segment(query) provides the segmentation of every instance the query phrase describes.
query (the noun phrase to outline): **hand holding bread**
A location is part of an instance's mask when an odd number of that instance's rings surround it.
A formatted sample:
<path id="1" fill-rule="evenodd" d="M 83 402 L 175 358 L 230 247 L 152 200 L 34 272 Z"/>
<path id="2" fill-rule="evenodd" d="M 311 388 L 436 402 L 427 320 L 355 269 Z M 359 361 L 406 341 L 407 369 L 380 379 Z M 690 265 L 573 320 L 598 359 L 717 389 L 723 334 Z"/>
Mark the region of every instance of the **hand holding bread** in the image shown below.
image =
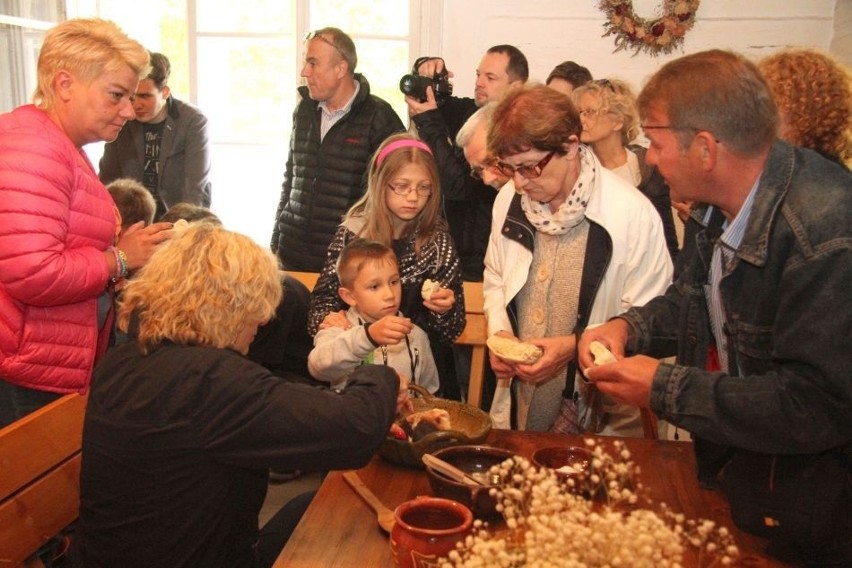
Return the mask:
<path id="1" fill-rule="evenodd" d="M 486 343 L 489 349 L 499 358 L 513 363 L 532 364 L 539 360 L 543 353 L 540 347 L 533 344 L 520 341 L 514 338 L 510 338 L 498 335 L 492 335 L 487 338 Z"/>

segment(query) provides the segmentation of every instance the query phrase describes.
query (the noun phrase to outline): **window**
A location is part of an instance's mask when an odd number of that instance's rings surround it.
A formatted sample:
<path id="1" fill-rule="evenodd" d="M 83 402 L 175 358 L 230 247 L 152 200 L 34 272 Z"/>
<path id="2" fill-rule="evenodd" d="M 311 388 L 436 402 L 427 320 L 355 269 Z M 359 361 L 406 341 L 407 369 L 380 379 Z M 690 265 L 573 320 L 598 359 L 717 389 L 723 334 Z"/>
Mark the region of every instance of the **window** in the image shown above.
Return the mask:
<path id="1" fill-rule="evenodd" d="M 36 73 L 38 53 L 46 30 L 64 18 L 63 0 L 0 0 L 0 71 L 0 113 L 7 112 L 30 101 L 36 85 Z"/>
<path id="2" fill-rule="evenodd" d="M 404 121 L 408 111 L 398 87 L 399 78 L 410 68 L 411 53 L 419 50 L 417 30 L 413 30 L 412 14 L 419 15 L 420 0 L 372 0 L 364 3 L 341 0 L 295 0 L 288 3 L 263 0 L 146 0 L 144 10 L 128 11 L 125 0 L 99 0 L 89 10 L 81 9 L 68 17 L 96 15 L 116 21 L 126 32 L 152 50 L 166 53 L 172 64 L 171 88 L 175 97 L 197 105 L 210 120 L 213 160 L 213 195 L 211 207 L 229 229 L 247 234 L 261 244 L 268 245 L 279 200 L 288 150 L 293 112 L 297 103 L 303 52 L 303 39 L 308 31 L 331 25 L 345 30 L 354 39 L 358 54 L 357 70 L 370 80 L 371 92 L 390 102 Z M 86 149 L 96 165 L 102 153 L 102 145 L 92 145 Z"/>

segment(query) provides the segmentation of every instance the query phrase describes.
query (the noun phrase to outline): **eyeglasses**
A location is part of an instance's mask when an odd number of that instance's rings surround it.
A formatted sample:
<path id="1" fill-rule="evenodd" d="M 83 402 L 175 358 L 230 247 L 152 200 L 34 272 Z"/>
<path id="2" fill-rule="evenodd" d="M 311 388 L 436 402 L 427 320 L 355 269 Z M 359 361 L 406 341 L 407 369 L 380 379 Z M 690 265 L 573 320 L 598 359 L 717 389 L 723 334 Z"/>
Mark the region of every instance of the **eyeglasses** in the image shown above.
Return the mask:
<path id="1" fill-rule="evenodd" d="M 407 197 L 413 191 L 415 191 L 419 197 L 430 197 L 433 189 L 431 184 L 421 184 L 416 186 L 406 183 L 389 183 L 388 186 L 391 191 L 397 195 L 404 197 Z"/>
<path id="2" fill-rule="evenodd" d="M 604 109 L 599 108 L 595 109 L 583 109 L 578 111 L 578 114 L 582 117 L 588 120 L 595 119 L 600 115 L 603 110 Z"/>
<path id="3" fill-rule="evenodd" d="M 640 124 L 640 126 L 643 130 L 666 129 L 676 131 L 690 131 L 696 134 L 706 130 L 691 126 L 660 125 L 648 125 Z M 723 143 L 718 138 L 717 139 L 714 134 L 714 139 L 716 143 Z"/>
<path id="4" fill-rule="evenodd" d="M 490 163 L 483 166 L 476 166 L 471 168 L 470 174 L 474 179 L 483 180 L 483 172 L 487 170 L 495 174 L 500 172 L 500 167 L 495 163 Z"/>
<path id="5" fill-rule="evenodd" d="M 534 165 L 522 166 L 513 166 L 499 161 L 495 166 L 503 175 L 512 178 L 517 173 L 526 179 L 534 179 L 539 177 L 546 166 L 555 154 L 555 150 L 547 154 L 543 159 Z"/>
<path id="6" fill-rule="evenodd" d="M 323 35 L 317 31 L 313 31 L 308 33 L 305 37 L 305 42 L 309 41 L 313 39 L 318 39 L 321 41 L 334 48 L 339 55 L 346 61 L 346 57 L 338 46 L 331 40 L 327 38 Z"/>

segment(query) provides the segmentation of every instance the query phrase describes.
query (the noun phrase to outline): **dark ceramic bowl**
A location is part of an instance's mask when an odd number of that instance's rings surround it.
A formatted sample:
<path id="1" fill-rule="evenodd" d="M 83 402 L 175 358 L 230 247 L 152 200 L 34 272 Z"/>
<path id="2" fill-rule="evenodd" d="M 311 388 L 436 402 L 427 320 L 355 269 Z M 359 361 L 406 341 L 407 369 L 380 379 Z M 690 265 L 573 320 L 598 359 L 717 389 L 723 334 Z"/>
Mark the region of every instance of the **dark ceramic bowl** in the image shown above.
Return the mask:
<path id="1" fill-rule="evenodd" d="M 586 475 L 591 465 L 592 453 L 585 448 L 572 446 L 555 446 L 538 449 L 533 455 L 533 463 L 540 467 L 552 468 L 559 479 L 564 480 L 571 478 L 579 478 Z"/>
<path id="2" fill-rule="evenodd" d="M 427 465 L 425 467 L 432 491 L 437 496 L 457 501 L 469 507 L 476 518 L 487 518 L 499 516 L 495 509 L 497 500 L 488 493 L 501 480 L 490 478 L 488 472 L 490 468 L 514 456 L 514 453 L 508 450 L 482 445 L 459 445 L 445 448 L 431 453 L 435 456 L 455 466 L 486 485 L 480 486 L 470 486 L 454 480 Z"/>

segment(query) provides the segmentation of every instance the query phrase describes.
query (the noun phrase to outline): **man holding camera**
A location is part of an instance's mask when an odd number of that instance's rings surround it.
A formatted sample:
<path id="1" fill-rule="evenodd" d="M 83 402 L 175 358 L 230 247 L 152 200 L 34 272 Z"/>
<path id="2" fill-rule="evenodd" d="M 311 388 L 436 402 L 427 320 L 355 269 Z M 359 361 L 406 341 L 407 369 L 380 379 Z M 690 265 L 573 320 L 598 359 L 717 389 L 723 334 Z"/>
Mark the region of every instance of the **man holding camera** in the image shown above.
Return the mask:
<path id="1" fill-rule="evenodd" d="M 461 127 L 478 108 L 489 102 L 498 100 L 510 89 L 523 85 L 528 78 L 528 63 L 522 52 L 512 45 L 499 45 L 491 48 L 484 54 L 477 69 L 474 98 L 462 98 L 446 95 L 453 89 L 441 87 L 447 79 L 441 76 L 452 77 L 452 73 L 447 72 L 442 58 L 421 58 L 417 60 L 414 71 L 417 76 L 433 78 L 438 92 L 438 99 L 432 86 L 426 87 L 425 98 L 407 95 L 406 100 L 411 118 L 421 138 L 430 146 L 437 160 L 440 172 L 445 214 L 462 262 L 463 279 L 467 281 L 482 281 L 484 266 L 483 261 L 491 225 L 491 209 L 496 193 L 481 180 L 481 175 L 474 178 L 462 150 L 454 142 Z"/>
<path id="2" fill-rule="evenodd" d="M 491 226 L 491 211 L 497 192 L 482 181 L 481 168 L 471 170 L 462 149 L 455 143 L 458 132 L 479 107 L 500 99 L 508 90 L 524 85 L 529 75 L 527 60 L 521 51 L 510 45 L 498 45 L 488 49 L 477 66 L 474 99 L 449 96 L 453 90 L 448 78 L 453 76 L 446 68 L 442 57 L 421 57 L 415 62 L 413 73 L 421 78 L 431 78 L 424 92 L 412 92 L 407 86 L 418 82 L 407 76 L 401 82 L 400 86 L 406 96 L 410 116 L 422 140 L 430 146 L 438 164 L 444 201 L 444 212 L 462 264 L 462 276 L 465 281 L 481 282 L 483 278 L 484 262 Z M 459 393 L 449 392 L 448 396 L 462 400 L 462 394 L 467 392 L 471 355 L 471 348 L 454 346 L 453 353 Z M 493 377 L 489 369 L 483 400 L 490 402 Z M 436 362 L 443 357 L 440 353 L 435 353 Z"/>
<path id="3" fill-rule="evenodd" d="M 327 248 L 344 214 L 363 194 L 366 188 L 366 171 L 370 158 L 381 143 L 390 135 L 405 130 L 402 122 L 391 106 L 384 100 L 370 93 L 369 84 L 362 74 L 354 73 L 357 62 L 355 46 L 351 38 L 338 28 L 327 27 L 309 34 L 306 40 L 305 62 L 301 74 L 306 84 L 298 89 L 301 97 L 293 116 L 293 126 L 280 203 L 277 210 L 271 243 L 272 250 L 277 253 L 285 270 L 320 272 L 327 256 Z"/>

